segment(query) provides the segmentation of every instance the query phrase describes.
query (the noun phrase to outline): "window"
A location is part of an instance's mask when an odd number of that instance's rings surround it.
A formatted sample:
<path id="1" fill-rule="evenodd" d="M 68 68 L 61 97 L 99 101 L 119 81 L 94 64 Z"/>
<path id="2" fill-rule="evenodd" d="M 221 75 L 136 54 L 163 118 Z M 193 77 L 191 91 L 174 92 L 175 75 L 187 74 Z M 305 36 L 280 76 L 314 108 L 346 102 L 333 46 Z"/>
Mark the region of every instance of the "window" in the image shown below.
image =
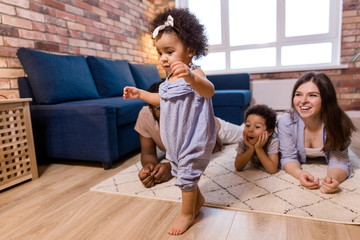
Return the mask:
<path id="1" fill-rule="evenodd" d="M 340 67 L 340 48 L 342 1 L 336 0 L 259 0 L 255 1 L 247 0 L 176 0 L 177 7 L 185 7 L 195 14 L 205 26 L 207 31 L 210 45 L 208 55 L 196 62 L 209 74 L 214 73 L 249 72 L 253 73 L 262 72 L 296 71 L 316 69 L 336 68 Z"/>

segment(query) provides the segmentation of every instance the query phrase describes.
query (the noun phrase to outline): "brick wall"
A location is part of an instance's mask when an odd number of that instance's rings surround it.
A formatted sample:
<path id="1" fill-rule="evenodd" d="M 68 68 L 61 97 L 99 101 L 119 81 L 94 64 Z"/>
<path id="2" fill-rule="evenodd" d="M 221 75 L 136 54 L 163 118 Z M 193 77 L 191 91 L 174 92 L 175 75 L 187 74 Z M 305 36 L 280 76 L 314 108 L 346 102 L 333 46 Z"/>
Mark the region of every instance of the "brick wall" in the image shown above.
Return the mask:
<path id="1" fill-rule="evenodd" d="M 81 55 L 89 55 L 112 59 L 128 60 L 133 63 L 157 63 L 158 56 L 148 31 L 148 23 L 163 6 L 171 7 L 175 5 L 174 1 L 153 0 L 36 0 L 0 0 L 0 94 L 9 98 L 19 98 L 17 78 L 25 75 L 21 65 L 16 56 L 16 52 L 19 47 L 31 48 L 55 53 Z"/>
<path id="2" fill-rule="evenodd" d="M 174 0 L 167 1 L 162 0 L 19 0 L 0 0 L 0 94 L 10 98 L 19 98 L 17 78 L 25 75 L 20 63 L 16 56 L 16 52 L 19 47 L 26 47 L 56 53 L 80 55 L 91 55 L 111 59 L 120 59 L 135 63 L 157 63 L 158 57 L 147 29 L 148 24 L 155 14 L 165 7 L 171 7 L 175 5 Z M 360 110 L 360 59 L 356 64 L 350 65 L 348 69 L 330 70 L 323 70 L 332 78 L 338 94 L 339 101 L 345 110 Z M 360 51 L 360 0 L 343 0 L 342 50 L 342 63 L 346 63 L 351 56 Z M 252 80 L 265 79 L 286 79 L 299 77 L 303 72 L 281 72 L 283 73 L 259 74 L 252 74 Z"/>

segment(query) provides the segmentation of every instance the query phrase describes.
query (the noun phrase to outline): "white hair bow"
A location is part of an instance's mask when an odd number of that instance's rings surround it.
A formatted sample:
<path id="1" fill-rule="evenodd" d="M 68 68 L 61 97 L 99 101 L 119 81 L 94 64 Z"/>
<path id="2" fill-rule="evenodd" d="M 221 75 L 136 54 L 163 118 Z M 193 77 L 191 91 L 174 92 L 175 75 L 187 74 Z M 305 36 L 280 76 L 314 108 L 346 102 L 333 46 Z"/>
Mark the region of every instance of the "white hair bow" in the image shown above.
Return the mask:
<path id="1" fill-rule="evenodd" d="M 161 25 L 154 29 L 156 30 L 153 31 L 152 38 L 156 38 L 156 37 L 159 33 L 159 31 L 164 30 L 162 29 L 166 29 L 164 28 L 168 26 L 174 27 L 174 23 L 173 19 L 171 15 L 170 14 L 167 18 L 167 21 L 165 21 L 164 25 Z"/>

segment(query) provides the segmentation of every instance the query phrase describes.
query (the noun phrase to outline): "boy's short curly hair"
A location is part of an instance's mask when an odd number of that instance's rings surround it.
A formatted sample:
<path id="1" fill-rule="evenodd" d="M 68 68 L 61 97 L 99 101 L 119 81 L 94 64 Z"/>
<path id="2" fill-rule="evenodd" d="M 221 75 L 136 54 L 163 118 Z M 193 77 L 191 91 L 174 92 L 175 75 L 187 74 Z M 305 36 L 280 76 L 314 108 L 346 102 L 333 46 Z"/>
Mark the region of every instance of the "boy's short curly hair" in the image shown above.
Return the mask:
<path id="1" fill-rule="evenodd" d="M 173 32 L 177 35 L 184 45 L 190 48 L 194 51 L 194 57 L 197 59 L 203 56 L 206 56 L 208 51 L 208 39 L 206 34 L 204 25 L 200 24 L 198 18 L 186 8 L 175 8 L 171 9 L 166 9 L 155 17 L 151 23 L 149 29 L 151 33 L 159 26 L 164 24 L 170 14 L 174 20 L 174 27 L 168 26 L 164 29 L 160 31 L 160 35 L 163 32 Z"/>
<path id="2" fill-rule="evenodd" d="M 277 114 L 276 114 L 275 110 L 274 110 L 266 105 L 262 104 L 258 104 L 250 107 L 245 111 L 245 120 L 246 120 L 248 116 L 252 114 L 260 116 L 264 118 L 266 123 L 266 130 L 271 131 L 271 130 L 274 131 L 275 130 L 276 122 L 276 118 Z"/>

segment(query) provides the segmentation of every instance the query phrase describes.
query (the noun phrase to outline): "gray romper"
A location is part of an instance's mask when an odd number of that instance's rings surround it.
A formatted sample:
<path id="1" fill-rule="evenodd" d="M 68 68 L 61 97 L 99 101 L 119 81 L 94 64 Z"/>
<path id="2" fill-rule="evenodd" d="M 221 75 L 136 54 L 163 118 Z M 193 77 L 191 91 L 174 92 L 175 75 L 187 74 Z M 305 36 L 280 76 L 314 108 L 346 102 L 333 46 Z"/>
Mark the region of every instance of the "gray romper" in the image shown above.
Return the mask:
<path id="1" fill-rule="evenodd" d="M 159 93 L 161 98 L 160 105 L 160 130 L 161 138 L 167 151 L 165 157 L 171 161 L 172 171 L 172 175 L 176 177 L 175 184 L 183 191 L 191 191 L 197 188 L 197 183 L 208 164 L 216 141 L 216 130 L 212 103 L 211 98 L 205 98 L 196 93 L 189 84 L 184 79 L 180 79 L 174 82 L 169 82 L 167 78 L 159 87 Z"/>

